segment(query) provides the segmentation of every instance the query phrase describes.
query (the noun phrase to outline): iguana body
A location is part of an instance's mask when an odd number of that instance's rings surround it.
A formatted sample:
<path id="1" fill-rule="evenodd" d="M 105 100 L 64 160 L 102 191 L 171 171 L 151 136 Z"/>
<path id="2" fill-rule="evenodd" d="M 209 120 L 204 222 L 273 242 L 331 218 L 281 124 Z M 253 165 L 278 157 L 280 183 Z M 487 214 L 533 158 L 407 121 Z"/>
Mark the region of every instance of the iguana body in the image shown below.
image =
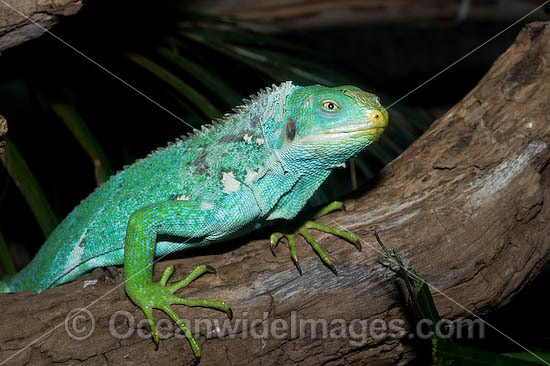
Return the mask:
<path id="1" fill-rule="evenodd" d="M 124 263 L 126 290 L 133 301 L 144 310 L 147 317 L 152 321 L 151 308 L 160 308 L 178 321 L 169 304 L 180 303 L 192 306 L 207 306 L 229 311 L 226 303 L 181 299 L 171 294 L 210 269 L 205 266 L 199 267 L 185 280 L 173 286 L 165 286 L 172 269 L 168 270 L 160 283 L 152 283 L 152 264 L 155 256 L 222 241 L 249 232 L 279 218 L 288 219 L 295 217 L 333 168 L 340 165 L 379 137 L 387 123 L 387 113 L 380 105 L 377 97 L 350 86 L 331 88 L 319 86 L 299 87 L 287 81 L 280 86 L 265 90 L 217 124 L 206 127 L 189 137 L 154 152 L 121 171 L 81 202 L 54 231 L 29 265 L 17 274 L 0 280 L 0 292 L 39 291 L 73 280 L 93 268 Z M 197 357 L 199 351 L 191 336 L 190 341 Z"/>

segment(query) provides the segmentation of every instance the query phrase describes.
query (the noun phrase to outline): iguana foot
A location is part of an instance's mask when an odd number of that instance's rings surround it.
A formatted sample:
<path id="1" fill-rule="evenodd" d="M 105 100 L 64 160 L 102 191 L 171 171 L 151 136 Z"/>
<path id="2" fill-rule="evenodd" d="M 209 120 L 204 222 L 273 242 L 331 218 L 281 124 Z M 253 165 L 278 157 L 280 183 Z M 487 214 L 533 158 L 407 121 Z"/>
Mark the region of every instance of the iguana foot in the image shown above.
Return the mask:
<path id="1" fill-rule="evenodd" d="M 213 267 L 206 265 L 202 265 L 197 267 L 184 279 L 172 285 L 167 285 L 168 280 L 174 271 L 174 266 L 170 266 L 166 268 L 160 281 L 156 283 L 152 283 L 140 286 L 135 283 L 130 283 L 127 287 L 128 294 L 131 298 L 143 311 L 149 323 L 153 339 L 158 350 L 159 338 L 158 331 L 154 322 L 152 310 L 154 308 L 164 311 L 178 326 L 183 332 L 190 344 L 193 352 L 198 361 L 201 356 L 201 352 L 200 348 L 189 329 L 185 324 L 172 309 L 170 305 L 177 304 L 181 304 L 194 307 L 196 306 L 217 309 L 225 312 L 230 320 L 233 317 L 232 312 L 228 305 L 223 301 L 201 300 L 184 299 L 174 295 L 176 291 L 188 285 L 202 274 L 207 273 L 217 273 Z"/>
<path id="2" fill-rule="evenodd" d="M 336 269 L 331 260 L 309 232 L 308 229 L 313 229 L 333 234 L 346 240 L 355 245 L 358 250 L 361 251 L 361 247 L 359 239 L 354 235 L 346 231 L 331 227 L 319 224 L 311 220 L 307 220 L 292 233 L 288 233 L 276 232 L 271 235 L 270 240 L 270 247 L 274 256 L 275 254 L 275 248 L 279 242 L 284 236 L 287 240 L 291 255 L 291 258 L 296 266 L 301 276 L 302 272 L 297 255 L 294 236 L 298 233 L 311 245 L 313 249 L 320 257 L 325 264 L 337 275 Z M 335 201 L 322 208 L 311 217 L 315 219 L 337 210 L 343 209 L 344 206 L 342 202 Z"/>

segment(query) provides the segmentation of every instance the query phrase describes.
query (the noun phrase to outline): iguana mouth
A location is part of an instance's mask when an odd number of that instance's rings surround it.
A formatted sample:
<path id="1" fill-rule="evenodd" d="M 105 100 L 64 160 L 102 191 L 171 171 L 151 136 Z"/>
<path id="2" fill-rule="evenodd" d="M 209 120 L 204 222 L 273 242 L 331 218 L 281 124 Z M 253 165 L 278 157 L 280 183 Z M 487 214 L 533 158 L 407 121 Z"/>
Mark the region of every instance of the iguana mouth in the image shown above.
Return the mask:
<path id="1" fill-rule="evenodd" d="M 372 127 L 364 129 L 347 132 L 351 138 L 363 137 L 366 137 L 374 135 L 378 138 L 382 135 L 383 131 L 384 131 L 385 127 L 375 126 L 377 127 Z"/>
<path id="2" fill-rule="evenodd" d="M 338 136 L 356 138 L 374 136 L 377 138 L 384 132 L 385 126 L 376 126 L 366 127 L 362 125 L 355 128 L 347 128 L 335 129 L 324 133 L 324 135 L 330 135 L 335 137 Z"/>

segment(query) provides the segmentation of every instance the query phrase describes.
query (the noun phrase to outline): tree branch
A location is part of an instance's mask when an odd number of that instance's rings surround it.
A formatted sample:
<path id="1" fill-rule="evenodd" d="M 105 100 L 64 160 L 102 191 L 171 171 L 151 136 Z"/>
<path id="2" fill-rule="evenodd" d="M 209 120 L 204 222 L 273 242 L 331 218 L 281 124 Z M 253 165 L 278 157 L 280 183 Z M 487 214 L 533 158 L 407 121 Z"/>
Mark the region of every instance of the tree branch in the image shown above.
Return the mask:
<path id="1" fill-rule="evenodd" d="M 0 155 L 3 154 L 5 147 L 5 135 L 7 134 L 8 130 L 7 120 L 1 114 L 0 117 Z"/>
<path id="2" fill-rule="evenodd" d="M 455 23 L 466 20 L 473 21 L 489 21 L 514 22 L 519 18 L 518 14 L 527 14 L 539 5 L 528 0 L 511 0 L 504 6 L 498 2 L 474 2 L 459 0 L 442 2 L 437 0 L 360 0 L 342 0 L 338 1 L 326 0 L 288 0 L 283 2 L 278 0 L 266 0 L 259 2 L 255 0 L 236 0 L 232 1 L 220 0 L 187 1 L 184 6 L 191 11 L 221 16 L 228 16 L 240 21 L 246 26 L 257 31 L 278 33 L 315 28 L 366 25 L 387 25 L 392 24 L 431 25 Z M 526 21 L 542 20 L 548 18 L 542 8 L 530 16 Z"/>
<path id="3" fill-rule="evenodd" d="M 76 14 L 83 7 L 83 0 L 55 0 L 47 1 L 25 0 L 5 0 L 5 2 L 0 1 L 0 53 L 7 49 L 18 45 L 32 39 L 40 37 L 45 31 L 50 29 L 53 25 L 57 24 L 62 16 L 68 16 Z"/>

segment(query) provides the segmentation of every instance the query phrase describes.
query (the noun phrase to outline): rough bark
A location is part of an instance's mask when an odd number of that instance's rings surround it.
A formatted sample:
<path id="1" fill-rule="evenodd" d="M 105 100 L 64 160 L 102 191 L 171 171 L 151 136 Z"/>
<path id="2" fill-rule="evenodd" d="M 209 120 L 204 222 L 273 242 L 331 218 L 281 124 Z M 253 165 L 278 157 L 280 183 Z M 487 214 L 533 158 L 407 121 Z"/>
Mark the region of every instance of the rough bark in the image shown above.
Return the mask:
<path id="1" fill-rule="evenodd" d="M 2 0 L 0 3 L 0 53 L 7 49 L 18 45 L 30 40 L 40 37 L 45 31 L 50 29 L 53 25 L 57 24 L 62 16 L 68 16 L 76 14 L 82 7 L 84 0 Z"/>
<path id="2" fill-rule="evenodd" d="M 4 152 L 5 146 L 5 136 L 8 130 L 7 120 L 1 114 L 0 116 L 0 155 Z"/>
<path id="3" fill-rule="evenodd" d="M 255 0 L 196 0 L 187 2 L 185 6 L 192 11 L 198 11 L 220 16 L 228 16 L 244 22 L 248 27 L 265 32 L 276 32 L 335 26 L 379 25 L 400 24 L 421 25 L 459 22 L 464 20 L 513 22 L 540 5 L 527 0 L 518 0 L 508 1 L 504 7 L 499 1 L 472 2 L 459 0 L 452 1 L 424 0 L 343 0 L 339 1 L 325 0 L 269 0 L 259 2 Z M 547 19 L 542 8 L 530 16 L 526 21 Z"/>
<path id="4" fill-rule="evenodd" d="M 303 242 L 298 245 L 304 276 L 299 276 L 284 247 L 277 248 L 277 258 L 269 253 L 267 240 L 258 234 L 220 246 L 220 252 L 214 255 L 196 252 L 193 257 L 161 262 L 156 265 L 156 277 L 169 264 L 177 265 L 173 280 L 182 279 L 196 264 L 209 263 L 218 269 L 218 275 L 205 275 L 179 293 L 187 298 L 225 299 L 232 307 L 239 326 L 233 336 L 206 338 L 204 329 L 198 339 L 203 351 L 202 365 L 288 364 L 317 365 L 361 364 L 378 365 L 404 364 L 415 355 L 411 346 L 398 339 L 376 339 L 369 334 L 364 344 L 350 343 L 350 338 L 312 339 L 310 331 L 297 338 L 289 337 L 294 324 L 289 324 L 288 336 L 278 340 L 271 334 L 253 338 L 254 331 L 261 333 L 261 325 L 249 330 L 254 319 L 266 319 L 282 333 L 275 319 L 326 319 L 334 330 L 334 319 L 343 319 L 359 333 L 357 319 L 368 321 L 404 319 L 399 282 L 376 262 L 380 254 L 371 234 L 377 229 L 386 245 L 392 247 L 431 284 L 446 295 L 433 291 L 441 315 L 451 320 L 471 315 L 465 309 L 481 315 L 504 305 L 534 278 L 549 258 L 550 240 L 550 168 L 550 23 L 534 23 L 524 28 L 513 45 L 498 59 L 488 73 L 470 93 L 439 120 L 399 158 L 385 168 L 376 182 L 349 200 L 347 212 L 331 214 L 319 222 L 345 227 L 363 239 L 363 252 L 358 252 L 350 245 L 329 235 L 318 234 L 317 238 L 335 261 L 340 275 L 334 276 Z M 138 322 L 144 316 L 126 297 L 119 274 L 113 283 L 103 280 L 83 288 L 85 279 L 37 294 L 21 293 L 0 295 L 0 362 L 12 356 L 4 365 L 73 364 L 97 365 L 110 364 L 185 364 L 193 360 L 188 343 L 179 336 L 162 340 L 156 353 L 150 338 L 134 335 L 122 340 L 112 337 L 108 321 L 116 311 L 128 311 Z M 68 336 L 64 321 L 70 310 L 87 306 L 95 321 L 95 330 L 88 339 L 79 341 Z M 214 310 L 178 307 L 177 311 L 186 319 L 215 319 L 223 323 L 224 315 Z M 134 328 L 119 318 L 115 325 L 119 333 Z M 156 320 L 167 317 L 160 312 L 155 312 Z"/>

